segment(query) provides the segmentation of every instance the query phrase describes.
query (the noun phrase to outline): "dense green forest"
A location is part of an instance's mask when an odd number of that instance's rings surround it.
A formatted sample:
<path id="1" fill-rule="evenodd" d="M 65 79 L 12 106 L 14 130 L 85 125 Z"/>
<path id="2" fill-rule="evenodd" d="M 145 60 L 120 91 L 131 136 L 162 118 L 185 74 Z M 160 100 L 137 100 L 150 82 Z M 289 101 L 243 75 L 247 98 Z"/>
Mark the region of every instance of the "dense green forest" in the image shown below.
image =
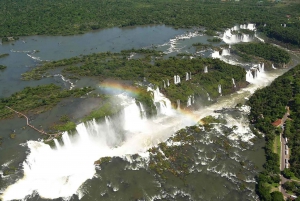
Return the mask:
<path id="1" fill-rule="evenodd" d="M 251 55 L 265 59 L 278 64 L 287 64 L 291 59 L 290 55 L 286 51 L 275 46 L 271 44 L 265 43 L 240 43 L 242 44 L 238 44 L 234 45 L 234 48 L 246 54 L 247 56 Z"/>
<path id="2" fill-rule="evenodd" d="M 297 45 L 299 45 L 299 26 L 292 23 L 298 20 L 300 7 L 299 2 L 290 4 L 290 0 L 287 4 L 266 1 L 244 0 L 239 2 L 231 1 L 222 2 L 219 0 L 206 0 L 202 1 L 196 0 L 185 1 L 179 0 L 127 0 L 123 1 L 107 0 L 100 1 L 96 0 L 81 1 L 79 0 L 56 0 L 48 1 L 30 0 L 18 1 L 2 0 L 0 3 L 1 10 L 0 17 L 0 37 L 5 36 L 53 34 L 65 35 L 81 33 L 91 30 L 110 27 L 119 27 L 152 24 L 164 24 L 180 28 L 199 26 L 204 26 L 212 30 L 231 27 L 236 24 L 247 23 L 251 22 L 260 25 L 260 30 L 264 31 L 270 37 Z M 283 23 L 289 24 L 286 30 L 279 27 Z M 291 16 L 287 20 L 287 15 Z M 262 26 L 267 23 L 266 27 Z"/>
<path id="3" fill-rule="evenodd" d="M 11 117 L 14 113 L 4 106 L 12 107 L 12 108 L 20 112 L 25 112 L 29 111 L 33 113 L 40 113 L 51 109 L 60 101 L 64 98 L 71 97 L 71 96 L 76 97 L 80 97 L 93 90 L 89 87 L 85 87 L 81 89 L 63 90 L 59 86 L 52 84 L 48 84 L 50 85 L 46 85 L 34 87 L 26 87 L 21 91 L 14 94 L 7 98 L 0 98 L 0 119 Z"/>
<path id="4" fill-rule="evenodd" d="M 289 141 L 288 144 L 291 148 L 290 163 L 291 167 L 283 173 L 286 175 L 290 175 L 289 171 L 294 175 L 298 177 L 300 176 L 299 166 L 300 162 L 300 143 L 299 145 L 300 137 L 299 133 L 300 125 L 300 89 L 300 65 L 297 66 L 278 78 L 269 86 L 259 90 L 250 98 L 248 103 L 251 107 L 251 112 L 249 116 L 251 122 L 253 122 L 256 129 L 265 134 L 266 145 L 265 150 L 266 158 L 265 171 L 258 176 L 258 193 L 262 200 L 271 200 L 269 193 L 272 185 L 279 182 L 279 155 L 273 152 L 273 146 L 275 137 L 280 134 L 280 128 L 275 128 L 271 123 L 277 119 L 281 119 L 286 112 L 286 106 L 289 106 L 290 110 L 290 115 L 291 121 L 286 122 L 284 134 L 288 137 Z"/>
<path id="5" fill-rule="evenodd" d="M 299 32 L 300 28 L 300 18 L 299 21 L 295 23 L 287 23 L 285 27 L 279 23 L 271 23 L 266 26 L 261 25 L 263 24 L 258 24 L 258 30 L 264 33 L 270 38 L 277 39 L 275 40 L 281 41 L 285 43 L 287 43 L 283 45 L 289 47 L 289 44 L 299 48 L 300 46 L 300 36 Z M 299 18 L 300 14 L 298 14 L 298 16 Z"/>
<path id="6" fill-rule="evenodd" d="M 234 78 L 238 89 L 246 85 L 245 76 L 246 72 L 243 68 L 231 65 L 217 59 L 205 58 L 197 58 L 191 59 L 188 57 L 171 57 L 167 59 L 162 59 L 162 53 L 152 50 L 140 49 L 142 50 L 135 50 L 123 51 L 120 53 L 115 53 L 107 52 L 94 54 L 57 61 L 49 62 L 22 75 L 24 79 L 40 79 L 44 76 L 47 76 L 47 70 L 53 68 L 65 66 L 62 71 L 70 77 L 95 76 L 101 81 L 106 79 L 123 80 L 128 80 L 136 82 L 143 82 L 144 78 L 149 82 L 154 84 L 159 87 L 162 92 L 170 99 L 173 104 L 178 100 L 186 102 L 189 95 L 206 95 L 208 92 L 212 98 L 219 97 L 218 84 L 222 84 L 222 95 L 228 94 L 235 90 L 232 83 L 232 78 Z M 174 75 L 179 75 L 181 78 L 181 83 L 174 85 Z M 186 81 L 186 72 L 190 72 L 193 79 Z M 128 59 L 133 52 L 137 54 L 138 59 Z M 167 82 L 168 79 L 171 86 L 164 88 L 163 81 Z M 208 66 L 208 73 L 204 73 L 204 66 Z"/>

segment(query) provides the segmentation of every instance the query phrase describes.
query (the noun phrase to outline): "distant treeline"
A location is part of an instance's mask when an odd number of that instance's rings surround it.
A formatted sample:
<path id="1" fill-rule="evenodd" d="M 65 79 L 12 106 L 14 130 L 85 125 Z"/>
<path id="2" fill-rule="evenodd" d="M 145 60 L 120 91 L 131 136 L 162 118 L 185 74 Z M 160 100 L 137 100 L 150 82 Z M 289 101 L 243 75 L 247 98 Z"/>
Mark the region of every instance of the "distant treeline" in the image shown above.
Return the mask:
<path id="1" fill-rule="evenodd" d="M 66 35 L 82 33 L 86 31 L 110 27 L 120 27 L 153 24 L 164 24 L 172 26 L 176 28 L 189 28 L 197 26 L 204 26 L 212 30 L 231 27 L 236 24 L 253 22 L 262 25 L 267 24 L 266 29 L 261 28 L 268 36 L 297 45 L 299 45 L 299 28 L 294 28 L 292 22 L 296 21 L 299 16 L 300 4 L 295 3 L 283 4 L 264 1 L 244 0 L 240 2 L 229 1 L 223 2 L 219 0 L 190 1 L 174 0 L 133 0 L 119 1 L 107 0 L 103 1 L 93 0 L 84 1 L 76 0 L 53 0 L 49 1 L 31 0 L 18 1 L 2 0 L 0 4 L 1 11 L 0 16 L 0 37 L 27 35 Z M 287 29 L 273 29 L 281 23 L 286 23 L 290 22 Z M 290 15 L 289 22 L 286 15 Z"/>
<path id="2" fill-rule="evenodd" d="M 240 51 L 246 54 L 247 55 L 251 55 L 263 58 L 263 59 L 268 60 L 275 63 L 283 64 L 283 63 L 287 64 L 291 59 L 290 55 L 286 51 L 275 46 L 267 43 L 240 43 L 242 44 L 238 44 L 234 45 L 235 48 Z"/>
<path id="3" fill-rule="evenodd" d="M 251 107 L 251 112 L 249 116 L 250 121 L 254 123 L 255 128 L 264 133 L 266 142 L 265 151 L 266 157 L 265 170 L 258 177 L 258 181 L 257 190 L 258 194 L 262 200 L 272 200 L 270 193 L 271 188 L 274 183 L 279 183 L 280 180 L 279 175 L 279 155 L 273 152 L 273 149 L 275 136 L 280 134 L 281 129 L 273 126 L 271 123 L 278 119 L 281 119 L 286 112 L 286 106 L 289 106 L 291 115 L 290 114 L 291 121 L 286 121 L 286 128 L 284 134 L 288 137 L 289 141 L 288 143 L 291 149 L 290 162 L 291 167 L 284 172 L 285 175 L 289 175 L 289 177 L 295 176 L 300 177 L 300 171 L 299 167 L 300 163 L 300 135 L 298 134 L 300 130 L 300 64 L 294 68 L 278 78 L 269 86 L 256 91 L 254 95 L 250 98 L 248 103 Z M 255 131 L 257 135 L 259 133 Z M 297 195 L 300 195 L 299 191 Z"/>

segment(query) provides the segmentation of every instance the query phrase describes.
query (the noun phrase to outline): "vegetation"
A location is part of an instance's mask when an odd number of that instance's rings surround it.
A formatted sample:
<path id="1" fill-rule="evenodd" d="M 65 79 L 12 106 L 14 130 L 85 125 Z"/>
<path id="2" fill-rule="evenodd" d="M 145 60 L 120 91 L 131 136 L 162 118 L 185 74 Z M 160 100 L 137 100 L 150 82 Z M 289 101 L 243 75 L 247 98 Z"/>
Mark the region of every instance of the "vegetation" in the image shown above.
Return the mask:
<path id="1" fill-rule="evenodd" d="M 197 49 L 205 49 L 214 47 L 210 44 L 196 43 L 192 44 L 192 46 L 193 46 Z"/>
<path id="2" fill-rule="evenodd" d="M 189 1 L 175 0 L 171 1 L 167 0 L 154 0 L 150 1 L 146 0 L 109 1 L 100 1 L 92 0 L 83 2 L 78 0 L 73 1 L 67 0 L 57 0 L 47 1 L 29 0 L 17 2 L 6 0 L 0 2 L 1 11 L 0 16 L 0 37 L 5 36 L 55 34 L 64 35 L 82 33 L 86 31 L 110 27 L 119 27 L 152 24 L 164 24 L 179 28 L 187 28 L 198 26 L 203 26 L 208 28 L 207 33 L 215 34 L 213 33 L 221 28 L 227 28 L 237 24 L 242 24 L 250 22 L 258 24 L 260 30 L 266 33 L 269 37 L 273 37 L 279 40 L 299 45 L 299 24 L 294 22 L 298 20 L 300 7 L 298 3 L 283 4 L 274 2 L 264 1 L 245 0 L 240 2 L 229 1 L 223 2 L 219 0 L 205 1 Z M 279 25 L 286 22 L 287 26 L 285 29 Z M 267 24 L 266 28 L 263 24 Z"/>
<path id="3" fill-rule="evenodd" d="M 244 43 L 240 44 L 236 44 L 234 47 L 238 50 L 246 54 L 247 55 L 251 55 L 263 58 L 263 59 L 271 61 L 275 63 L 281 63 L 281 64 L 285 63 L 285 64 L 289 62 L 291 59 L 290 55 L 284 50 L 281 49 L 273 45 L 266 43 Z"/>
<path id="4" fill-rule="evenodd" d="M 40 113 L 49 110 L 55 106 L 58 102 L 64 98 L 73 96 L 74 97 L 80 97 L 93 90 L 89 87 L 85 87 L 81 89 L 65 90 L 61 90 L 61 87 L 57 86 L 53 84 L 48 84 L 50 85 L 46 85 L 34 87 L 26 87 L 21 91 L 14 94 L 9 97 L 0 99 L 0 119 L 9 118 L 15 113 L 5 107 L 7 106 L 11 107 L 16 110 L 20 112 L 25 112 Z"/>
<path id="5" fill-rule="evenodd" d="M 117 106 L 111 102 L 108 101 L 102 105 L 97 109 L 92 111 L 89 115 L 83 118 L 83 121 L 89 121 L 93 119 L 97 119 L 96 120 L 104 118 L 106 116 L 110 116 L 119 112 L 122 108 Z"/>
<path id="6" fill-rule="evenodd" d="M 0 70 L 3 70 L 7 68 L 7 66 L 1 65 L 0 66 Z"/>
<path id="7" fill-rule="evenodd" d="M 215 37 L 211 39 L 206 40 L 209 42 L 218 43 L 222 41 L 222 39 Z"/>
<path id="8" fill-rule="evenodd" d="M 293 121 L 287 121 L 285 126 L 284 135 L 290 139 L 288 143 L 292 153 L 290 156 L 290 170 L 286 170 L 282 173 L 289 178 L 293 176 L 293 174 L 298 177 L 300 176 L 299 166 L 300 162 L 300 147 L 299 143 L 300 138 L 297 134 L 299 130 L 300 104 L 298 100 L 300 96 L 300 64 L 278 78 L 269 86 L 263 89 L 257 90 L 255 94 L 250 98 L 248 103 L 251 107 L 251 112 L 249 116 L 250 121 L 254 123 L 255 128 L 264 133 L 266 142 L 265 150 L 267 162 L 264 166 L 266 170 L 259 175 L 258 178 L 257 192 L 262 200 L 270 200 L 270 190 L 267 184 L 276 183 L 274 179 L 279 173 L 279 155 L 273 152 L 273 148 L 275 136 L 282 131 L 278 128 L 274 127 L 271 123 L 278 119 L 282 118 L 286 111 L 286 106 L 289 106 L 290 112 L 290 117 Z"/>
<path id="9" fill-rule="evenodd" d="M 258 23 L 258 30 L 264 33 L 270 38 L 271 38 L 275 39 L 284 43 L 290 44 L 295 47 L 299 48 L 300 46 L 300 37 L 299 33 L 300 25 L 299 19 L 298 22 L 292 23 L 286 21 L 274 22 L 267 23 L 265 27 L 263 23 Z M 299 10 L 300 6 L 298 4 L 298 12 Z M 284 24 L 286 24 L 286 27 L 284 27 Z M 299 16 L 299 11 L 298 13 L 298 18 Z"/>
<path id="10" fill-rule="evenodd" d="M 222 84 L 222 94 L 225 95 L 230 93 L 235 90 L 232 84 L 233 77 L 238 87 L 245 86 L 245 70 L 240 67 L 227 64 L 217 59 L 205 58 L 183 58 L 171 57 L 167 59 L 160 59 L 154 60 L 154 58 L 163 54 L 157 51 L 144 49 L 140 50 L 136 50 L 132 49 L 118 53 L 110 53 L 110 52 L 94 54 L 51 62 L 47 63 L 28 72 L 22 75 L 24 79 L 41 79 L 46 73 L 48 69 L 64 66 L 63 72 L 72 76 L 96 76 L 102 81 L 106 79 L 123 80 L 128 80 L 136 82 L 143 82 L 144 78 L 149 82 L 154 84 L 159 87 L 161 92 L 165 94 L 174 105 L 178 99 L 182 102 L 186 102 L 190 95 L 200 96 L 208 92 L 212 98 L 219 97 L 218 84 Z M 150 114 L 154 107 L 149 101 L 149 96 L 144 91 L 137 99 L 144 99 L 143 96 L 147 96 L 148 103 L 140 101 L 147 104 L 148 114 Z M 180 75 L 182 83 L 175 85 L 173 83 L 174 75 Z M 142 58 L 136 59 L 129 59 L 130 54 L 136 52 Z M 191 72 L 192 80 L 185 81 L 186 72 Z M 166 83 L 168 79 L 171 86 L 164 88 L 163 79 Z M 203 73 L 206 65 L 208 68 L 208 73 Z"/>
<path id="11" fill-rule="evenodd" d="M 7 53 L 4 54 L 0 54 L 0 58 L 6 57 L 10 55 Z"/>
<path id="12" fill-rule="evenodd" d="M 16 135 L 15 133 L 11 133 L 10 136 L 11 139 L 13 139 L 17 136 Z"/>

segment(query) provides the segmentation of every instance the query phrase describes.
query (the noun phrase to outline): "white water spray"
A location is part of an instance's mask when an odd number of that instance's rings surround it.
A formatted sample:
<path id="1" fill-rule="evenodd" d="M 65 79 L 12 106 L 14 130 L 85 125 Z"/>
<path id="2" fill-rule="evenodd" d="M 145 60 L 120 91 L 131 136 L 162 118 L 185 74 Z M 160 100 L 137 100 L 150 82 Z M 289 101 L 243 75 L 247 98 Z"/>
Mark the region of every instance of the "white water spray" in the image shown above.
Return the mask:
<path id="1" fill-rule="evenodd" d="M 234 87 L 236 88 L 236 84 L 234 78 L 232 78 L 232 82 Z"/>
<path id="2" fill-rule="evenodd" d="M 206 65 L 204 68 L 204 73 L 208 73 L 208 67 Z"/>

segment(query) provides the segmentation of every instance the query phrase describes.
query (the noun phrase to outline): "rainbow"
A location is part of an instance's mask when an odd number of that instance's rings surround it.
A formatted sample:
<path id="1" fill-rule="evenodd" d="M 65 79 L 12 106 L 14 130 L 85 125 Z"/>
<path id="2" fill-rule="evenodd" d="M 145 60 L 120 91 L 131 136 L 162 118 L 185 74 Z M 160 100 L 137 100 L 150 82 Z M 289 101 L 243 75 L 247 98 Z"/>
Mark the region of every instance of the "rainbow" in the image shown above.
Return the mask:
<path id="1" fill-rule="evenodd" d="M 132 97 L 136 97 L 141 93 L 141 89 L 138 88 L 130 85 L 126 85 L 116 82 L 111 81 L 107 81 L 103 83 L 101 83 L 99 87 L 103 89 L 105 91 L 111 94 L 118 94 L 125 93 L 130 96 Z"/>
<path id="2" fill-rule="evenodd" d="M 125 93 L 129 96 L 132 97 L 136 97 L 140 94 L 143 93 L 141 89 L 141 88 L 136 87 L 129 85 L 125 85 L 118 82 L 112 81 L 108 81 L 101 83 L 99 87 L 100 87 L 106 91 L 111 94 L 118 94 Z M 177 110 L 172 104 L 172 107 L 174 110 L 175 111 L 181 115 L 186 117 L 194 122 L 195 124 L 202 123 L 200 117 L 193 112 L 193 111 L 186 109 L 181 109 Z"/>

